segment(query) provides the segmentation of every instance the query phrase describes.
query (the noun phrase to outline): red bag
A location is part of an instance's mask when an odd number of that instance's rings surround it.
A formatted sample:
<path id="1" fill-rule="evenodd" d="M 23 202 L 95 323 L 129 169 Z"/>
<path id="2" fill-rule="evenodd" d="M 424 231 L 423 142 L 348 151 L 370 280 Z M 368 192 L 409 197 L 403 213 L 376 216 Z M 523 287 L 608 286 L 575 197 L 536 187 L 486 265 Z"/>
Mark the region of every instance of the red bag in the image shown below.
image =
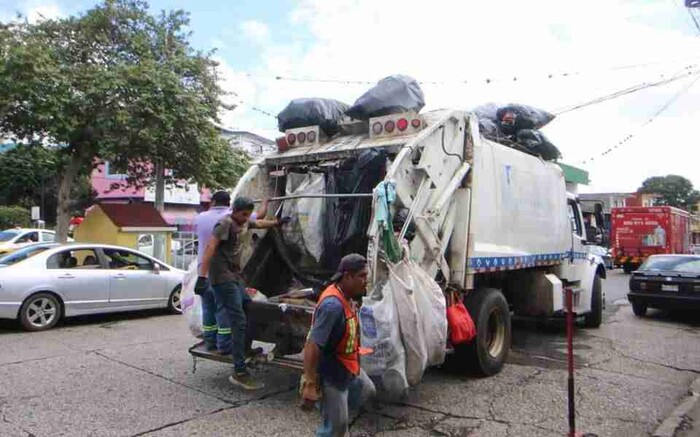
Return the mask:
<path id="1" fill-rule="evenodd" d="M 450 340 L 453 345 L 463 344 L 472 340 L 476 335 L 476 327 L 467 309 L 459 298 L 454 292 L 450 292 L 450 303 L 446 310 L 448 323 Z"/>

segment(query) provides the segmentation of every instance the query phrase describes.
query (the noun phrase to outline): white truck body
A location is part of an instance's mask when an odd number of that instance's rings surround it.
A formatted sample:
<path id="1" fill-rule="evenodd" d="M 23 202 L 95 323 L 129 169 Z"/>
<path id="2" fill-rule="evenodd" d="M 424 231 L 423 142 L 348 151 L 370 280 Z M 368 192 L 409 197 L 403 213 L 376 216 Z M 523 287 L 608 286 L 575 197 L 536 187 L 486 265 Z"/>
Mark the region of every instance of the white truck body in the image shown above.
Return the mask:
<path id="1" fill-rule="evenodd" d="M 340 134 L 325 140 L 318 133 L 313 143 L 264 157 L 250 168 L 235 188 L 233 197 L 243 195 L 257 199 L 279 195 L 275 180 L 286 165 L 332 163 L 370 148 L 385 149 L 389 155 L 385 180 L 395 183 L 397 198 L 394 208 L 407 207 L 417 235 L 410 243 L 410 257 L 433 277 L 441 273 L 444 285 L 463 291 L 468 296 L 483 290 L 499 290 L 506 298 L 510 311 L 528 316 L 551 316 L 564 310 L 563 290 L 568 286 L 575 289 L 575 313 L 589 316 L 594 305 L 593 325 L 598 326 L 602 302 L 599 278 L 606 275 L 600 259 L 585 252 L 582 214 L 575 198 L 567 194 L 562 170 L 555 164 L 484 138 L 479 134 L 477 117 L 462 111 L 439 110 L 420 115 L 400 114 L 373 119 L 355 134 Z M 380 238 L 375 221 L 371 220 L 367 231 L 370 241 L 367 252 L 371 273 L 371 281 L 378 281 L 384 276 L 386 267 L 379 259 Z M 378 133 L 371 126 L 418 117 L 421 121 L 420 128 Z M 270 209 L 278 209 L 274 200 Z M 510 325 L 508 313 L 508 343 Z"/>

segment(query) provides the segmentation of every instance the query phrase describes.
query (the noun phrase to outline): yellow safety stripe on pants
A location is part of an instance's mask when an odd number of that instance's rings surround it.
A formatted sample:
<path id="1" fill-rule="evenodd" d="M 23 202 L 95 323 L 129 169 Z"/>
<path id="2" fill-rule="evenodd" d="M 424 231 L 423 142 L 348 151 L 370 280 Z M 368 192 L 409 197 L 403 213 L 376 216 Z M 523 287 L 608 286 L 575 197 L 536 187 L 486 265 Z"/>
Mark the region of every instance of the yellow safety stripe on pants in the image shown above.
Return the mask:
<path id="1" fill-rule="evenodd" d="M 202 328 L 204 332 L 213 332 L 217 331 L 218 328 L 217 325 L 204 325 Z"/>
<path id="2" fill-rule="evenodd" d="M 218 334 L 223 335 L 230 335 L 232 332 L 231 328 L 218 328 Z"/>

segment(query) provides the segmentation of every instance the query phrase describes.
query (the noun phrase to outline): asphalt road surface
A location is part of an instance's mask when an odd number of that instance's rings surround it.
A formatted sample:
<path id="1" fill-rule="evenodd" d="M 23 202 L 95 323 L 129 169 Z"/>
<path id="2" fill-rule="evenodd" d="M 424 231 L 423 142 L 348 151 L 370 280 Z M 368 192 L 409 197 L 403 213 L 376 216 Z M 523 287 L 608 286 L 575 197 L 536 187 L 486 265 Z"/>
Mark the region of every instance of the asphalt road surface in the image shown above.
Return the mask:
<path id="1" fill-rule="evenodd" d="M 0 323 L 0 436 L 86 435 L 153 436 L 201 435 L 266 436 L 312 435 L 319 421 L 318 413 L 304 413 L 297 407 L 297 372 L 268 365 L 257 372 L 267 387 L 259 393 L 245 393 L 227 383 L 231 368 L 219 363 L 199 361 L 195 372 L 187 349 L 193 342 L 182 317 L 150 312 L 73 319 L 45 333 L 24 333 L 11 323 Z M 565 341 L 562 326 L 542 327 L 516 321 L 511 355 L 502 373 L 490 378 L 467 377 L 444 369 L 431 369 L 405 400 L 391 404 L 383 404 L 357 418 L 352 425 L 352 435 L 409 436 L 445 435 L 450 436 L 561 436 L 567 431 Z M 605 285 L 607 307 L 603 327 L 593 330 L 578 329 L 575 342 L 577 407 L 579 430 L 603 436 L 637 436 L 650 434 L 686 393 L 690 382 L 700 375 L 700 320 L 684 315 L 670 315 L 652 310 L 646 319 L 636 318 L 625 300 L 628 276 L 613 271 Z"/>

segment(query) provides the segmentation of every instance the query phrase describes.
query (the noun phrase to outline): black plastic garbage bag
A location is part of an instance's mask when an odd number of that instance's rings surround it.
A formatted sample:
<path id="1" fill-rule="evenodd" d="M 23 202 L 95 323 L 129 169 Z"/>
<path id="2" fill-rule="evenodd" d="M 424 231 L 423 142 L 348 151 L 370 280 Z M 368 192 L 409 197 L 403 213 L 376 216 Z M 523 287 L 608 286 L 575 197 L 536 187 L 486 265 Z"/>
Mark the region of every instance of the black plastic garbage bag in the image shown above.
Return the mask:
<path id="1" fill-rule="evenodd" d="M 403 75 L 393 75 L 380 80 L 374 87 L 370 89 L 357 99 L 353 106 L 346 111 L 347 115 L 355 119 L 362 120 L 366 120 L 370 118 L 392 114 L 414 111 L 419 112 L 425 105 L 424 95 L 418 83 L 414 78 Z"/>
<path id="2" fill-rule="evenodd" d="M 524 129 L 540 129 L 552 121 L 556 116 L 543 110 L 526 105 L 516 104 L 509 104 L 499 108 L 497 112 L 497 123 L 502 132 L 508 135 L 513 135 L 517 132 Z"/>
<path id="3" fill-rule="evenodd" d="M 372 199 L 368 197 L 358 198 L 336 198 L 326 198 L 326 204 L 324 222 L 324 250 L 321 263 L 325 269 L 335 270 L 341 258 L 350 253 L 366 253 L 368 244 L 367 233 L 372 213 Z M 326 194 L 345 194 L 372 193 L 373 188 L 384 179 L 387 155 L 383 150 L 369 149 L 362 152 L 356 157 L 348 158 L 336 166 L 328 168 L 326 175 Z"/>
<path id="4" fill-rule="evenodd" d="M 320 98 L 303 98 L 292 100 L 278 115 L 278 127 L 281 132 L 295 128 L 318 125 L 329 137 L 338 132 L 340 123 L 344 116 L 345 111 L 348 109 L 348 105 L 337 100 Z"/>
<path id="5" fill-rule="evenodd" d="M 561 154 L 557 147 L 550 142 L 543 133 L 532 129 L 524 129 L 518 131 L 516 137 L 517 143 L 530 153 L 540 156 L 542 159 L 550 161 L 561 158 Z"/>

